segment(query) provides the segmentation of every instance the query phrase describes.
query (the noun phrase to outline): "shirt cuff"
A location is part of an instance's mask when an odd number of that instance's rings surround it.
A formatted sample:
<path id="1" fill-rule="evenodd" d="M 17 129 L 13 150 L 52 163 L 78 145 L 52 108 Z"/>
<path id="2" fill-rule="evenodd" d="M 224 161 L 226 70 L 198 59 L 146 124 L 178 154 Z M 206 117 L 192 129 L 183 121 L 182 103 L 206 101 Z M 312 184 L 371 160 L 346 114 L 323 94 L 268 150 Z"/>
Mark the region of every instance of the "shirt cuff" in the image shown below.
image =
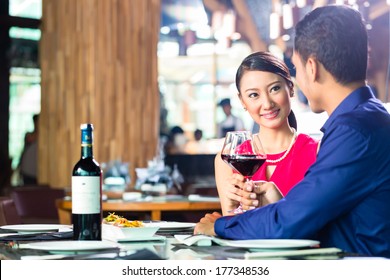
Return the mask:
<path id="1" fill-rule="evenodd" d="M 225 217 L 218 218 L 215 222 L 214 226 L 214 230 L 217 236 L 224 238 L 226 234 L 225 228 L 227 221 L 232 217 L 230 216 L 223 216 Z"/>

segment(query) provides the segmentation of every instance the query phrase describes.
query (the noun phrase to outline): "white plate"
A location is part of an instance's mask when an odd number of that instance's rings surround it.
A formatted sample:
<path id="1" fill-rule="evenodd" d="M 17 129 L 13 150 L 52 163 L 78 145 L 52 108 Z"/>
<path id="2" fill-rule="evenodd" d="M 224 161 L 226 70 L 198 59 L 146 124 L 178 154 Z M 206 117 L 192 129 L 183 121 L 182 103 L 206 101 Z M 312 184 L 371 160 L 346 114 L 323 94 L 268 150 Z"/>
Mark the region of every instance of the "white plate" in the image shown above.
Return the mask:
<path id="1" fill-rule="evenodd" d="M 320 244 L 320 241 L 301 239 L 259 239 L 255 240 L 228 240 L 228 246 L 236 247 L 245 248 L 251 249 L 251 251 L 262 250 L 271 250 L 290 249 L 294 249 L 312 247 Z"/>
<path id="2" fill-rule="evenodd" d="M 254 251 L 277 250 L 290 250 L 295 249 L 312 247 L 320 244 L 320 242 L 315 240 L 295 239 L 265 239 L 243 240 L 232 240 L 224 239 L 212 236 L 204 235 L 175 235 L 175 237 L 178 241 L 183 243 L 189 246 L 195 245 L 200 246 L 210 246 L 214 243 L 222 246 L 226 246 L 244 248 Z"/>
<path id="3" fill-rule="evenodd" d="M 5 229 L 17 231 L 19 233 L 40 233 L 57 231 L 65 229 L 70 229 L 71 227 L 70 225 L 52 224 L 20 224 L 16 225 L 9 225 L 1 226 L 0 228 Z"/>
<path id="4" fill-rule="evenodd" d="M 116 244 L 108 241 L 92 241 L 77 240 L 73 241 L 59 241 L 41 242 L 27 243 L 23 248 L 48 251 L 54 253 L 74 252 L 85 251 L 92 251 L 108 249 L 113 249 L 118 248 Z"/>
<path id="5" fill-rule="evenodd" d="M 146 223 L 143 225 L 152 227 L 156 226 L 160 228 L 159 229 L 158 231 L 177 231 L 189 229 L 193 229 L 195 227 L 196 223 L 176 222 L 154 222 L 150 223 Z"/>

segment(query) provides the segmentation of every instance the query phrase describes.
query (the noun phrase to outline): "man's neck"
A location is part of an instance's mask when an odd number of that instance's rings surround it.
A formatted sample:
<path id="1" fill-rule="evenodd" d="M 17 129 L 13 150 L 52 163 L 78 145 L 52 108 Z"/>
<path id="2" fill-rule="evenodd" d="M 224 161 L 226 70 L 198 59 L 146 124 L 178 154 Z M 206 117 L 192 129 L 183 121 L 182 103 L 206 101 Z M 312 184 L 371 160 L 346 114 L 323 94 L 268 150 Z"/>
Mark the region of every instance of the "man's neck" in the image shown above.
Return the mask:
<path id="1" fill-rule="evenodd" d="M 351 93 L 357 89 L 366 85 L 365 81 L 358 81 L 360 82 L 356 82 L 350 83 L 346 85 L 342 85 L 338 83 L 335 83 L 327 89 L 328 95 L 324 100 L 324 108 L 328 115 L 331 115 L 333 112 Z"/>

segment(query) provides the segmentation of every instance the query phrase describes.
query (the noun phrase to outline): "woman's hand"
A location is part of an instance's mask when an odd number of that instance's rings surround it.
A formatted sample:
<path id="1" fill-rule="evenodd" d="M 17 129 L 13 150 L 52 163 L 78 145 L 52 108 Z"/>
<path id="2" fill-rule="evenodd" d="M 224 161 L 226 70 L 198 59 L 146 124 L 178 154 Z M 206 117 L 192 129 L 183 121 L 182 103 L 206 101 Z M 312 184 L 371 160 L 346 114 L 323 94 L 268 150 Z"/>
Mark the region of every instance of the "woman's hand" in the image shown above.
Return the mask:
<path id="1" fill-rule="evenodd" d="M 243 198 L 242 195 L 243 195 L 243 191 L 242 190 L 245 186 L 245 180 L 244 176 L 241 175 L 233 172 L 232 176 L 225 181 L 225 195 L 228 200 L 227 209 L 228 207 L 227 211 L 232 214 L 235 209 L 239 206 Z"/>
<path id="2" fill-rule="evenodd" d="M 278 201 L 283 197 L 276 185 L 272 182 L 260 181 L 253 181 L 245 182 L 245 177 L 237 173 L 234 173 L 230 178 L 226 179 L 225 184 L 225 195 L 228 200 L 227 206 L 227 210 L 229 214 L 233 214 L 234 210 L 241 204 L 242 210 L 249 210 L 267 205 Z"/>
<path id="3" fill-rule="evenodd" d="M 262 207 L 272 203 L 274 203 L 284 197 L 280 192 L 276 185 L 272 182 L 260 181 L 250 181 L 245 183 L 245 186 L 240 191 L 237 195 L 241 196 L 241 202 L 243 210 L 249 210 L 253 209 L 257 207 Z"/>

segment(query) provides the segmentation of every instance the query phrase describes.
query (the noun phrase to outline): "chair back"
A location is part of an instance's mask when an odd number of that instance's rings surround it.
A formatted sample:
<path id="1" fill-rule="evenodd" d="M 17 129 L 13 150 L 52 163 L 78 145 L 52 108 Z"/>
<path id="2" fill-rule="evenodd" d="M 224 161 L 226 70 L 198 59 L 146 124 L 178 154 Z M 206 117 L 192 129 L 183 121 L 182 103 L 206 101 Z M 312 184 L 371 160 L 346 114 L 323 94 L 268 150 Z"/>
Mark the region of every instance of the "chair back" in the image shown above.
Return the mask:
<path id="1" fill-rule="evenodd" d="M 65 196 L 65 190 L 61 189 L 55 189 L 45 186 L 28 186 L 16 187 L 12 190 L 10 195 L 14 201 L 18 213 L 21 218 L 23 223 L 58 223 L 58 214 L 55 202 L 56 200 Z"/>
<path id="2" fill-rule="evenodd" d="M 17 212 L 15 204 L 12 198 L 4 196 L 0 196 L 0 226 L 6 225 L 19 224 L 21 223 L 21 219 Z"/>

